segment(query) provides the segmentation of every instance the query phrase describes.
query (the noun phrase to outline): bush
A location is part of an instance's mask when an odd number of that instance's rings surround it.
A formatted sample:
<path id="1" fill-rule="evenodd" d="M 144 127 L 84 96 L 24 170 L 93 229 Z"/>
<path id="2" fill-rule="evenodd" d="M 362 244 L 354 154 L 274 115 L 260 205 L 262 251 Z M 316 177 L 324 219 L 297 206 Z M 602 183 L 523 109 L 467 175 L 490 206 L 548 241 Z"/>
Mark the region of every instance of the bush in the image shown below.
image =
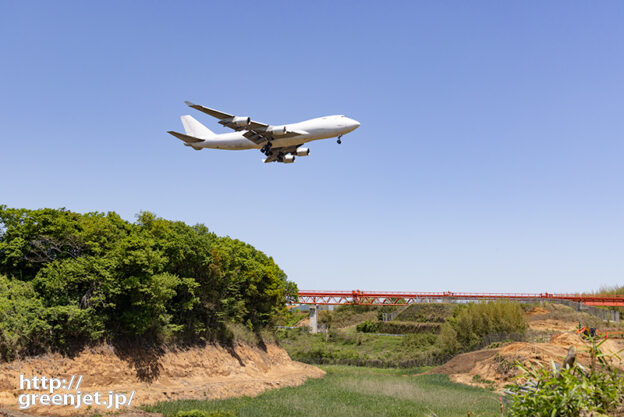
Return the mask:
<path id="1" fill-rule="evenodd" d="M 436 343 L 441 350 L 445 353 L 450 354 L 454 353 L 458 350 L 460 346 L 457 340 L 457 333 L 453 327 L 450 323 L 446 323 L 442 325 L 441 330 L 437 338 Z"/>
<path id="2" fill-rule="evenodd" d="M 509 387 L 512 394 L 512 402 L 509 415 L 518 417 L 551 416 L 579 416 L 583 412 L 588 413 L 592 412 L 605 413 L 615 410 L 621 404 L 624 393 L 624 380 L 618 370 L 611 367 L 600 350 L 600 346 L 604 341 L 599 344 L 593 343 L 590 352 L 592 359 L 592 367 L 588 370 L 575 363 L 572 367 L 567 366 L 563 369 L 557 370 L 553 362 L 551 369 L 543 368 L 525 367 L 520 364 L 517 365 L 523 372 L 523 379 L 535 382 L 534 389 L 516 385 Z"/>
<path id="3" fill-rule="evenodd" d="M 494 333 L 524 333 L 528 326 L 524 317 L 522 307 L 517 303 L 501 301 L 474 303 L 457 306 L 454 316 L 447 321 L 455 333 L 453 338 L 453 332 L 443 326 L 444 334 L 441 338 L 439 343 L 446 351 L 451 352 L 454 345 L 461 350 L 470 350 L 482 343 L 484 336 Z"/>
<path id="4" fill-rule="evenodd" d="M 45 319 L 46 310 L 41 299 L 36 294 L 31 283 L 11 280 L 4 276 L 0 275 L 0 359 L 10 360 L 15 359 L 20 353 L 40 353 L 48 343 L 47 337 L 52 326 Z"/>
<path id="5" fill-rule="evenodd" d="M 356 326 L 356 330 L 357 332 L 370 333 L 376 333 L 378 330 L 381 322 L 376 322 L 369 320 L 368 320 L 361 323 Z"/>

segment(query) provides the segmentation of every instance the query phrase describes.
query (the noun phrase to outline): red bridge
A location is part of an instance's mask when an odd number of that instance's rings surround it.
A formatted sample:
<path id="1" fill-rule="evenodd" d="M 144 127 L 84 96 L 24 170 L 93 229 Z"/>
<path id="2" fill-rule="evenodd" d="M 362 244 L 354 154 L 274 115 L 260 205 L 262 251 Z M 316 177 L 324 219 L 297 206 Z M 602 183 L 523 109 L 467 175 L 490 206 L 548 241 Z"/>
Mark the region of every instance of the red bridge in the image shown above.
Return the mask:
<path id="1" fill-rule="evenodd" d="M 447 301 L 464 300 L 498 300 L 503 299 L 520 301 L 524 300 L 531 301 L 540 300 L 544 301 L 553 300 L 565 300 L 584 303 L 585 305 L 602 306 L 624 306 L 624 296 L 585 295 L 577 294 L 531 293 L 489 293 L 467 292 L 399 292 L 377 291 L 365 291 L 356 290 L 352 291 L 298 291 L 299 300 L 295 304 L 328 305 L 352 304 L 359 305 L 383 305 L 394 306 L 437 300 Z"/>

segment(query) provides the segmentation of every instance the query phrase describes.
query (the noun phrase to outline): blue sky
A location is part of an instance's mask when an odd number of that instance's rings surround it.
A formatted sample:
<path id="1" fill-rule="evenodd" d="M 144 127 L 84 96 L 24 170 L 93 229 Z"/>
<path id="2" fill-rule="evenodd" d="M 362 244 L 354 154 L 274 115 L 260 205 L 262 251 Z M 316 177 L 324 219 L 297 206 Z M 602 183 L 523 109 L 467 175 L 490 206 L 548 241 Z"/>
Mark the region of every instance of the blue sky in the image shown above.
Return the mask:
<path id="1" fill-rule="evenodd" d="M 6 2 L 0 3 L 0 202 L 17 208 L 62 207 L 77 211 L 115 211 L 131 221 L 139 210 L 151 210 L 164 218 L 203 223 L 216 233 L 242 239 L 273 256 L 290 278 L 306 289 L 529 291 L 578 291 L 623 283 L 624 273 L 624 6 L 623 2 L 328 2 Z M 332 140 L 311 143 L 311 155 L 290 165 L 262 164 L 260 152 L 193 151 L 164 132 L 181 129 L 179 115 L 191 114 L 216 132 L 226 132 L 209 117 L 184 106 L 184 99 L 277 125 L 329 114 L 345 114 L 362 122 L 339 146 Z"/>

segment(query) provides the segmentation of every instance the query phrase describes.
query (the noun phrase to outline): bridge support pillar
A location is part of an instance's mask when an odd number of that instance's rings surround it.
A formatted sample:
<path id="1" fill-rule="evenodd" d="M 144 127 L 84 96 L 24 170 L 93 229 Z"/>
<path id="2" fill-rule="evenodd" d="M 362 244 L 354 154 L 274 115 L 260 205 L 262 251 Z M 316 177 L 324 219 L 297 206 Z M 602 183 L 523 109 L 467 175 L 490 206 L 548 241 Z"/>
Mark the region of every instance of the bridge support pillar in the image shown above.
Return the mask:
<path id="1" fill-rule="evenodd" d="M 317 305 L 311 305 L 310 308 L 310 317 L 309 315 L 310 321 L 310 328 L 311 333 L 318 333 L 318 312 Z"/>

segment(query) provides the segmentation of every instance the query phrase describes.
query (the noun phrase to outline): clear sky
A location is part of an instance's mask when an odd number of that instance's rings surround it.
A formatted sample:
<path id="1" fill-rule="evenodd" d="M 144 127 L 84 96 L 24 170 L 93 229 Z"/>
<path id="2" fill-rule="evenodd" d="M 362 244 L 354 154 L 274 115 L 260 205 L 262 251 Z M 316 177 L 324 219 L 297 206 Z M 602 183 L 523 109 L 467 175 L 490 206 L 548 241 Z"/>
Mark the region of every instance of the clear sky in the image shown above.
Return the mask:
<path id="1" fill-rule="evenodd" d="M 0 202 L 15 208 L 65 207 L 77 211 L 115 211 L 130 221 L 142 209 L 166 218 L 206 224 L 213 232 L 245 240 L 270 255 L 302 289 L 529 291 L 581 291 L 624 282 L 624 3 L 616 1 L 507 2 L 413 1 L 158 2 L 154 1 L 61 2 L 0 1 Z M 184 106 L 184 99 L 275 125 L 331 114 L 344 114 L 361 122 L 361 127 L 343 138 L 342 146 L 331 140 L 312 142 L 310 156 L 289 165 L 263 163 L 260 151 L 192 150 L 164 132 L 182 129 L 178 116 L 189 113 L 217 132 L 226 132 L 213 119 Z"/>

